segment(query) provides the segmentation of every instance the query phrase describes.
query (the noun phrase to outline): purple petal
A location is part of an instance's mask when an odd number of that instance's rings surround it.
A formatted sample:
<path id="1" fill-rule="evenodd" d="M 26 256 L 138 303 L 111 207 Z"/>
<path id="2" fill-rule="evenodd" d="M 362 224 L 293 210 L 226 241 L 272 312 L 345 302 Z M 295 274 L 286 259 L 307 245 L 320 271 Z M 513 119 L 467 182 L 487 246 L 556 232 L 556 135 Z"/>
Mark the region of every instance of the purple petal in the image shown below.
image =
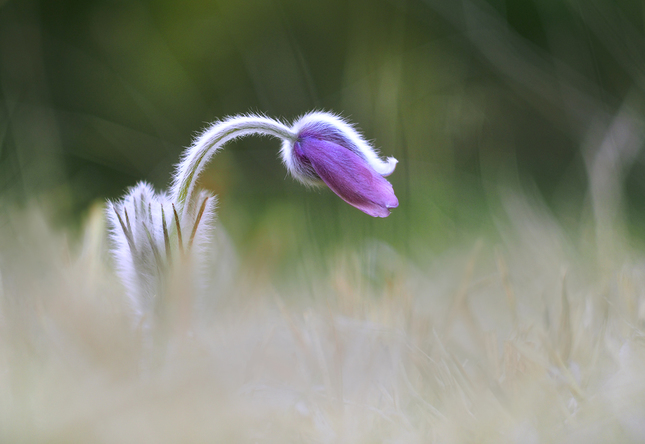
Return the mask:
<path id="1" fill-rule="evenodd" d="M 390 213 L 389 209 L 398 207 L 398 200 L 395 195 L 391 184 L 379 174 L 375 172 L 363 158 L 351 151 L 335 143 L 308 137 L 303 137 L 295 146 L 295 154 L 302 161 L 307 161 L 329 188 L 349 204 L 374 217 L 387 217 Z"/>

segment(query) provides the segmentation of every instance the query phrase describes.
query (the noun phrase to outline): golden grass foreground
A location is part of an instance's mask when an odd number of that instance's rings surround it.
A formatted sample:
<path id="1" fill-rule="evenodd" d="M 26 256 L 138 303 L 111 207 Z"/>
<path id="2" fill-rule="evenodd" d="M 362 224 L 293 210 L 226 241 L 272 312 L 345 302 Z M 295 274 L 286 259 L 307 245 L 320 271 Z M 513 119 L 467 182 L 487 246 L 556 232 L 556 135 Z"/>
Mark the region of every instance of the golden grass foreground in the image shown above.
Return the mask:
<path id="1" fill-rule="evenodd" d="M 645 258 L 620 239 L 602 248 L 591 230 L 573 243 L 546 213 L 516 198 L 499 230 L 499 239 L 467 242 L 419 266 L 376 241 L 363 257 L 352 251 L 340 251 L 330 259 L 329 274 L 313 273 L 309 283 L 294 282 L 280 290 L 237 260 L 221 229 L 210 255 L 208 288 L 192 289 L 178 268 L 148 330 L 133 324 L 125 292 L 109 264 L 103 208 L 93 209 L 81 240 L 74 242 L 50 228 L 38 210 L 4 212 L 0 242 L 0 442 L 103 443 L 180 443 L 197 442 L 247 443 L 542 443 L 644 442 L 645 438 Z"/>

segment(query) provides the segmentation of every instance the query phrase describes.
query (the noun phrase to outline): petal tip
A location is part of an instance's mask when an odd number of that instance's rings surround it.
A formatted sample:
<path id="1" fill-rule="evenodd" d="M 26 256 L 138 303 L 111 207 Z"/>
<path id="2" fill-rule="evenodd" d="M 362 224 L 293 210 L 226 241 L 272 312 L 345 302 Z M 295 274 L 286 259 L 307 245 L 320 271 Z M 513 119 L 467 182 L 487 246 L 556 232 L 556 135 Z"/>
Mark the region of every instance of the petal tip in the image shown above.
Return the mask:
<path id="1" fill-rule="evenodd" d="M 389 157 L 385 160 L 387 161 L 387 165 L 384 170 L 381 174 L 384 177 L 391 175 L 394 171 L 398 162 L 399 161 L 395 158 L 393 157 Z"/>
<path id="2" fill-rule="evenodd" d="M 399 206 L 399 202 L 397 196 L 392 193 L 390 201 L 385 203 L 385 207 L 388 209 L 396 208 Z"/>

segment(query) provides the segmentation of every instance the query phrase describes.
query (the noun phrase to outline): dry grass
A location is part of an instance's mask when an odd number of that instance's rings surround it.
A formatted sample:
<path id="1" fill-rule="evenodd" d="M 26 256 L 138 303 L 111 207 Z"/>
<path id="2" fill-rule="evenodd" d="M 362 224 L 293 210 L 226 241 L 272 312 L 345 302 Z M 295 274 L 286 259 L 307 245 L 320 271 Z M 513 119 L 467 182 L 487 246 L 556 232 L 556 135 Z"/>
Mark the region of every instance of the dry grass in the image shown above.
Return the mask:
<path id="1" fill-rule="evenodd" d="M 645 314 L 645 263 L 641 254 L 622 247 L 600 252 L 583 232 L 580 242 L 571 243 L 547 215 L 519 201 L 509 207 L 507 221 L 500 230 L 502 242 L 484 240 L 460 246 L 423 266 L 413 264 L 377 242 L 365 258 L 344 250 L 331 259 L 331 272 L 306 283 L 285 285 L 291 294 L 282 294 L 252 270 L 234 266 L 234 252 L 221 241 L 214 250 L 211 285 L 202 291 L 191 289 L 178 270 L 166 299 L 147 330 L 132 324 L 125 295 L 107 260 L 102 210 L 94 210 L 77 245 L 49 229 L 38 211 L 6 214 L 1 244 L 0 383 L 0 442 L 103 442 L 107 443 L 176 442 L 433 442 L 437 443 L 642 442 L 645 438 L 645 344 L 642 327 Z M 301 266 L 315 270 L 315 261 Z"/>

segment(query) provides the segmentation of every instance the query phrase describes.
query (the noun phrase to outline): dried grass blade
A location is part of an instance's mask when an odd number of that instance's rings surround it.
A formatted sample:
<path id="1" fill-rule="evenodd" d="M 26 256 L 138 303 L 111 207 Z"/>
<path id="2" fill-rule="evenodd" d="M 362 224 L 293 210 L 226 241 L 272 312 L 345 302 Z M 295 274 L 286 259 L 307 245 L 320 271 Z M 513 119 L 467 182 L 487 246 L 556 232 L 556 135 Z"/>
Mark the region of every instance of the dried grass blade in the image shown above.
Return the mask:
<path id="1" fill-rule="evenodd" d="M 162 260 L 157 247 L 154 242 L 151 234 L 147 226 L 148 225 L 143 224 L 143 227 L 145 231 L 147 236 L 157 264 L 158 269 L 160 273 L 163 271 L 164 267 Z"/>
<path id="2" fill-rule="evenodd" d="M 136 254 L 136 250 L 134 242 L 131 231 L 129 228 L 129 222 L 127 228 L 122 219 L 115 206 L 112 207 L 118 219 L 125 236 L 127 240 L 132 253 L 132 254 Z M 127 219 L 127 211 L 125 211 L 126 217 Z"/>
<path id="3" fill-rule="evenodd" d="M 124 206 L 124 212 L 126 220 L 127 227 L 131 235 L 132 235 L 132 230 L 130 222 L 128 213 L 126 208 Z"/>
<path id="4" fill-rule="evenodd" d="M 178 235 L 178 243 L 180 252 L 183 253 L 184 251 L 183 246 L 183 242 L 182 237 L 181 228 L 178 215 L 174 205 L 174 202 L 172 205 L 176 227 Z"/>
<path id="5" fill-rule="evenodd" d="M 188 250 L 192 249 L 193 242 L 200 222 L 204 212 L 206 204 L 209 198 L 210 197 L 206 196 L 203 201 L 202 203 L 198 214 L 192 231 L 191 236 L 189 241 Z"/>
<path id="6" fill-rule="evenodd" d="M 572 339 L 571 314 L 570 306 L 566 289 L 566 274 L 562 280 L 561 311 L 559 331 L 558 333 L 560 357 L 565 363 L 569 360 L 572 348 L 573 337 Z"/>
<path id="7" fill-rule="evenodd" d="M 171 262 L 171 254 L 170 243 L 165 217 L 163 206 L 163 204 L 160 204 L 161 210 L 162 227 L 163 231 L 165 249 L 167 261 L 169 265 Z"/>

